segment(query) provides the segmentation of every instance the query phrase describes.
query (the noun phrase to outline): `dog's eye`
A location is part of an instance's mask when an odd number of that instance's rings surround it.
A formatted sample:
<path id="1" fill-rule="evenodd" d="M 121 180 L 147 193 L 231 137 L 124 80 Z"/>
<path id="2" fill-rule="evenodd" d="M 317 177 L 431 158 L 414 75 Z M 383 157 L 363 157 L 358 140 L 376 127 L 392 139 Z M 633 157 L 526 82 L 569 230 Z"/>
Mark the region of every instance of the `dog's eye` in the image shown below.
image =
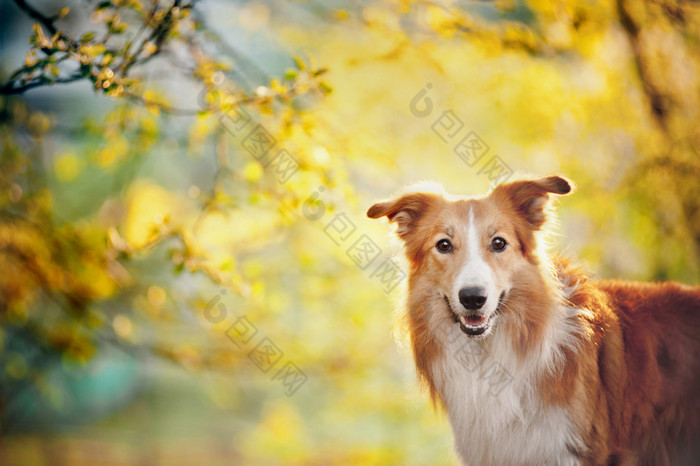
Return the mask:
<path id="1" fill-rule="evenodd" d="M 444 253 L 448 253 L 452 251 L 452 245 L 450 241 L 446 239 L 441 239 L 436 243 L 436 247 L 439 252 Z"/>
<path id="2" fill-rule="evenodd" d="M 508 243 L 501 237 L 494 237 L 491 243 L 492 250 L 497 251 L 503 251 Z"/>

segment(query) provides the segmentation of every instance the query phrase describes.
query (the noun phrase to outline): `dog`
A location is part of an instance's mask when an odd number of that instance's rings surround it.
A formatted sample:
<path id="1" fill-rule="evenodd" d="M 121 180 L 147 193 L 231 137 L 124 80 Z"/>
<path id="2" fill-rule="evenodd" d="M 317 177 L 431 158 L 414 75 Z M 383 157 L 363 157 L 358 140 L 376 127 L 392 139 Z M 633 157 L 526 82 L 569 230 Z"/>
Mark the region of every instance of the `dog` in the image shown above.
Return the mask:
<path id="1" fill-rule="evenodd" d="M 409 267 L 406 322 L 417 372 L 429 391 L 434 404 L 444 408 L 452 428 L 456 453 L 468 465 L 648 465 L 699 464 L 700 442 L 700 288 L 671 282 L 659 283 L 589 280 L 582 270 L 563 258 L 547 254 L 546 239 L 554 196 L 570 194 L 574 185 L 563 176 L 549 176 L 539 179 L 524 179 L 499 185 L 483 197 L 455 197 L 439 191 L 409 191 L 392 199 L 373 204 L 366 214 L 373 219 L 385 217 L 397 226 L 396 233 L 402 242 Z"/>

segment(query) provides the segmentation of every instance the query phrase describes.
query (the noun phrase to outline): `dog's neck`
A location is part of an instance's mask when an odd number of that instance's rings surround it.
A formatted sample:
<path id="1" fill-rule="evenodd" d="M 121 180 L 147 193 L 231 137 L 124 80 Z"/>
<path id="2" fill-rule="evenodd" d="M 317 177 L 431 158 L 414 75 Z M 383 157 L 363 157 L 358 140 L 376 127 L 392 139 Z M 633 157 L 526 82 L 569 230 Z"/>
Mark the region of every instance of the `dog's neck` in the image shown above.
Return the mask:
<path id="1" fill-rule="evenodd" d="M 565 376 L 567 367 L 580 342 L 581 329 L 580 310 L 570 304 L 559 286 L 545 299 L 530 301 L 529 305 L 548 306 L 538 310 L 547 317 L 533 325 L 513 317 L 510 313 L 524 310 L 515 308 L 504 309 L 503 313 L 489 335 L 481 339 L 470 338 L 461 331 L 458 325 L 443 318 L 443 325 L 438 327 L 437 319 L 429 319 L 421 326 L 413 328 L 412 342 L 418 370 L 429 387 L 434 400 L 443 406 L 450 420 L 459 454 L 464 458 L 476 458 L 476 464 L 506 464 L 514 458 L 530 458 L 532 464 L 541 464 L 549 458 L 561 458 L 562 451 L 549 450 L 555 445 L 580 445 L 566 411 L 548 390 L 541 390 L 544 385 L 563 386 L 557 383 Z M 430 339 L 421 341 L 422 331 L 429 329 L 433 332 Z M 436 304 L 435 309 L 427 309 L 426 316 L 438 316 L 440 311 Z M 500 446 L 494 450 L 487 446 L 496 444 Z M 529 296 L 522 296 L 523 304 Z"/>

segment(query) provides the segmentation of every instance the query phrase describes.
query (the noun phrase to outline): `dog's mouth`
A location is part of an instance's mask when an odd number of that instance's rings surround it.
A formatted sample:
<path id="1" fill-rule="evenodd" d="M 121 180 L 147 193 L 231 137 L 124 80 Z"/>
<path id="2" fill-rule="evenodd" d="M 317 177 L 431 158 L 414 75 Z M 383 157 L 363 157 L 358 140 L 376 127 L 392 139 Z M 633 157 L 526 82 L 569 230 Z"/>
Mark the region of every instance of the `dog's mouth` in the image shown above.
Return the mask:
<path id="1" fill-rule="evenodd" d="M 505 290 L 499 297 L 498 304 L 494 313 L 487 317 L 480 313 L 472 313 L 465 315 L 457 314 L 452 307 L 447 296 L 443 296 L 449 310 L 455 323 L 458 323 L 462 332 L 471 337 L 483 335 L 490 329 L 493 318 L 500 313 L 503 302 L 505 298 Z"/>

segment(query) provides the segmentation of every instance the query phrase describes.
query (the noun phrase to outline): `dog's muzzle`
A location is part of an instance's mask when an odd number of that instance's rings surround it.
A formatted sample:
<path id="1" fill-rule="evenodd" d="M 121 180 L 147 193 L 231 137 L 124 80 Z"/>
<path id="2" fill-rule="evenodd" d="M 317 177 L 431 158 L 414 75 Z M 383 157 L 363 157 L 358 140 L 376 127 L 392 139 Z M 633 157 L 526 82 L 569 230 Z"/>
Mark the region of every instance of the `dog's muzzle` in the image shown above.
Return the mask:
<path id="1" fill-rule="evenodd" d="M 443 296 L 443 297 L 455 323 L 458 323 L 462 332 L 471 337 L 479 336 L 485 334 L 490 328 L 493 318 L 500 313 L 503 302 L 505 298 L 505 291 L 500 294 L 497 307 L 493 314 L 487 317 L 483 314 L 478 312 L 472 312 L 466 315 L 457 314 L 454 310 L 447 296 Z"/>

